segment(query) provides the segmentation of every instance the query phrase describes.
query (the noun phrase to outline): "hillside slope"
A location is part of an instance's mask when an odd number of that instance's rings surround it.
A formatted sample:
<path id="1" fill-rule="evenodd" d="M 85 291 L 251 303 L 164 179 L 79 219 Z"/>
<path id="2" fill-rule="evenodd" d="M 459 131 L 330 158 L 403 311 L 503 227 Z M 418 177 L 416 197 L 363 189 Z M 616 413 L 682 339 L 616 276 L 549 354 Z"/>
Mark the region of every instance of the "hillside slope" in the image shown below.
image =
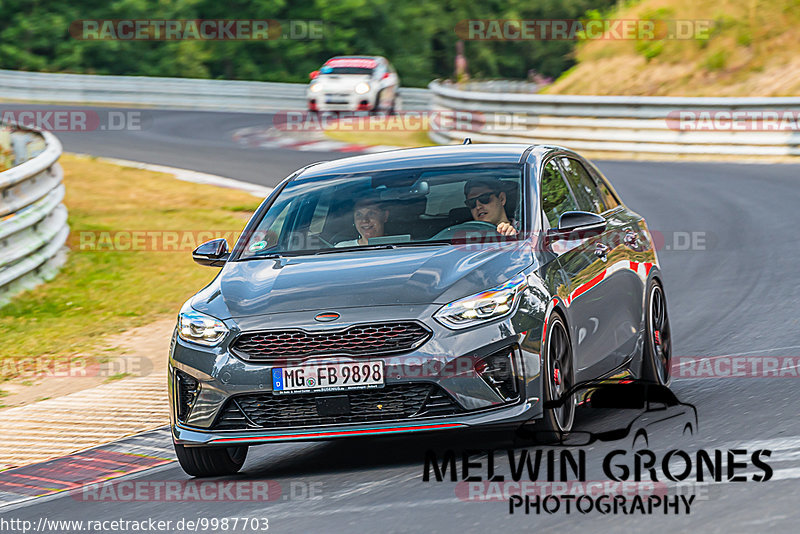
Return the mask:
<path id="1" fill-rule="evenodd" d="M 800 0 L 726 0 L 710 3 L 694 0 L 645 0 L 632 6 L 620 8 L 606 17 L 614 19 L 654 19 L 657 28 L 673 27 L 676 20 L 692 21 L 696 28 L 708 27 L 707 38 L 691 39 L 593 40 L 582 43 L 577 50 L 578 63 L 543 92 L 554 94 L 713 96 L 800 96 Z"/>

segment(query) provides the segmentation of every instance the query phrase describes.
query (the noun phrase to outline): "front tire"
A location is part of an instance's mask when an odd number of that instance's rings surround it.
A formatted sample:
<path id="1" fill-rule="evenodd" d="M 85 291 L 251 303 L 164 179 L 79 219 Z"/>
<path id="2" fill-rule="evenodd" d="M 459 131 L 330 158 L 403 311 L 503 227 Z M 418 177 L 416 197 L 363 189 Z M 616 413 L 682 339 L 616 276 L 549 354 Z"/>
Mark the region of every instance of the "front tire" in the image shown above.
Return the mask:
<path id="1" fill-rule="evenodd" d="M 668 317 L 666 301 L 662 285 L 654 279 L 649 282 L 645 309 L 646 317 L 646 332 L 643 349 L 642 360 L 642 379 L 669 387 L 671 380 L 671 331 Z"/>
<path id="2" fill-rule="evenodd" d="M 544 356 L 542 373 L 543 387 L 543 402 L 557 400 L 574 386 L 574 372 L 573 353 L 567 327 L 561 316 L 555 312 L 548 317 L 546 339 L 542 351 Z M 545 444 L 561 443 L 571 430 L 573 425 L 576 405 L 574 398 L 570 397 L 561 407 L 545 409 L 543 413 L 543 418 L 534 425 L 530 430 L 526 428 L 520 429 L 519 437 L 535 436 L 535 441 Z"/>
<path id="3" fill-rule="evenodd" d="M 175 451 L 179 462 L 183 470 L 189 475 L 197 477 L 226 476 L 237 473 L 241 468 L 246 458 L 248 450 L 248 446 L 228 447 L 187 447 L 178 444 L 174 444 Z"/>

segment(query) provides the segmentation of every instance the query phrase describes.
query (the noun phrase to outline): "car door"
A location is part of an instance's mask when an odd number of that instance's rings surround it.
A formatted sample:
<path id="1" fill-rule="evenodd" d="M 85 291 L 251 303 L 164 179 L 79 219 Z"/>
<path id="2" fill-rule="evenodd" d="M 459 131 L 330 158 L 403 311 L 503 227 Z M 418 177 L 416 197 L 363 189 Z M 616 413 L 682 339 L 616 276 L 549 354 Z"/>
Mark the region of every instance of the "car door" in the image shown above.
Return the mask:
<path id="1" fill-rule="evenodd" d="M 578 255 L 563 263 L 562 268 L 574 282 L 571 288 L 572 304 L 575 308 L 575 326 L 577 330 L 577 343 L 583 351 L 588 353 L 585 358 L 587 378 L 594 378 L 623 364 L 634 352 L 642 314 L 643 285 L 638 273 L 630 267 L 637 263 L 627 242 L 631 219 L 621 216 L 622 211 L 619 205 L 607 206 L 610 202 L 580 159 L 568 156 L 559 157 L 559 163 L 580 209 L 601 215 L 606 219 L 607 226 L 603 233 L 585 241 L 583 254 Z"/>
<path id="2" fill-rule="evenodd" d="M 561 240 L 550 243 L 549 248 L 556 255 L 561 281 L 554 290 L 566 307 L 573 348 L 575 377 L 578 381 L 593 378 L 608 368 L 606 358 L 610 351 L 607 336 L 603 335 L 607 324 L 601 319 L 596 300 L 601 298 L 603 289 L 597 281 L 602 279 L 602 263 L 595 254 L 598 238 L 590 237 L 581 239 Z M 542 168 L 541 183 L 541 204 L 544 229 L 558 227 L 559 217 L 565 212 L 583 210 L 588 206 L 580 205 L 573 189 L 565 177 L 563 170 L 556 157 L 546 162 Z"/>

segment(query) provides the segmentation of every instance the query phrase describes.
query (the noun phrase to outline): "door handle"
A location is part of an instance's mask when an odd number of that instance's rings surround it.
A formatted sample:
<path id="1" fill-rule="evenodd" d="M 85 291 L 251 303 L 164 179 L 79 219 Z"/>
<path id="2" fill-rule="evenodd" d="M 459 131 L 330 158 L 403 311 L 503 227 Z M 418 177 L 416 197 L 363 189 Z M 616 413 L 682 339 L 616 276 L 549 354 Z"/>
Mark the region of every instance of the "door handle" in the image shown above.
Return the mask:
<path id="1" fill-rule="evenodd" d="M 595 246 L 594 254 L 603 261 L 607 261 L 607 256 L 609 247 L 602 243 L 597 243 L 596 248 Z"/>

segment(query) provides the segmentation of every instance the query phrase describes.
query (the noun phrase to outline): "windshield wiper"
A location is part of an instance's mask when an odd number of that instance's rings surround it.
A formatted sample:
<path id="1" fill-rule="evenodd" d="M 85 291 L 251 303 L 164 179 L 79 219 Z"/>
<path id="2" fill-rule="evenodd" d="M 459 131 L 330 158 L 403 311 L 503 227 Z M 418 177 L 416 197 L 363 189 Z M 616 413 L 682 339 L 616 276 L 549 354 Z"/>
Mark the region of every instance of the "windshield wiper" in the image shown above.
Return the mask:
<path id="1" fill-rule="evenodd" d="M 385 244 L 359 245 L 321 250 L 315 253 L 316 255 L 343 252 L 366 250 L 390 250 L 390 249 L 426 246 L 436 246 L 451 245 L 450 241 L 446 240 L 438 240 L 434 241 L 404 242 Z"/>
<path id="2" fill-rule="evenodd" d="M 316 252 L 315 255 L 329 254 L 333 253 L 354 251 L 369 250 L 374 250 L 393 249 L 398 246 L 394 244 L 375 244 L 373 245 L 359 245 L 335 248 L 328 249 L 324 249 Z"/>
<path id="3" fill-rule="evenodd" d="M 240 258 L 236 261 L 249 261 L 253 260 L 274 259 L 282 259 L 286 257 L 282 254 L 278 253 L 272 253 L 268 254 L 260 255 L 255 255 L 248 257 Z"/>
<path id="4" fill-rule="evenodd" d="M 453 244 L 448 240 L 429 240 L 431 241 L 408 242 L 404 242 L 395 244 L 396 247 L 406 247 L 429 246 L 437 246 L 448 245 Z"/>

